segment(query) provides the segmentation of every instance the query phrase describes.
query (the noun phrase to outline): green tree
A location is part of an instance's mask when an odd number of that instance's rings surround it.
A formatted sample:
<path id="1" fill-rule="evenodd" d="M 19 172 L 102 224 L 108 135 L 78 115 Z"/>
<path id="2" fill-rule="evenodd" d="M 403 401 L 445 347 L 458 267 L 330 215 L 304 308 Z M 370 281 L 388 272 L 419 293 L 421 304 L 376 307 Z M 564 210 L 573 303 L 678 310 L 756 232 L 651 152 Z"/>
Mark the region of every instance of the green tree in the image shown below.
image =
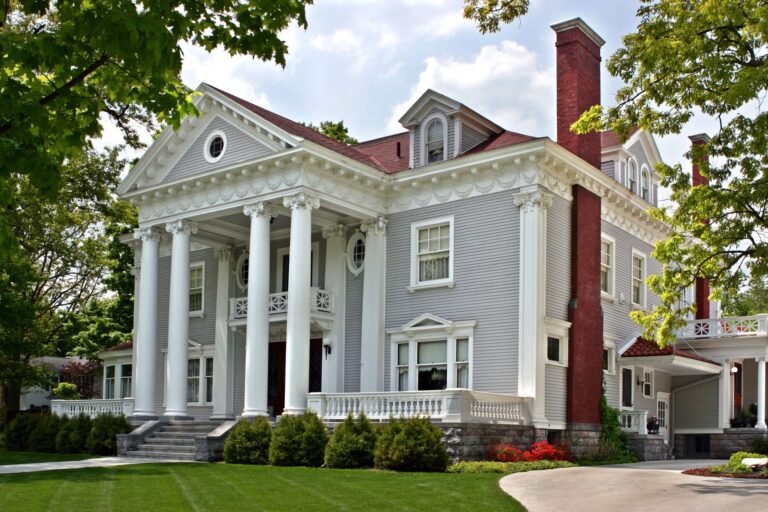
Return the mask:
<path id="1" fill-rule="evenodd" d="M 473 20 L 477 22 L 479 31 L 484 34 L 490 32 L 498 32 L 501 28 L 502 24 L 511 22 L 527 13 L 529 6 L 529 0 L 464 0 L 464 17 Z"/>
<path id="2" fill-rule="evenodd" d="M 733 294 L 727 294 L 723 296 L 722 307 L 724 314 L 728 316 L 746 316 L 765 313 L 768 313 L 768 276 L 755 277 L 753 275 L 748 281 L 746 285 L 739 293 Z"/>
<path id="3" fill-rule="evenodd" d="M 11 203 L 15 174 L 28 175 L 31 184 L 50 196 L 58 190 L 63 164 L 82 155 L 92 139 L 102 135 L 100 116 L 107 116 L 123 131 L 127 145 L 140 146 L 137 126 L 152 128 L 156 120 L 177 126 L 184 115 L 196 113 L 189 91 L 180 80 L 183 41 L 194 44 L 210 51 L 221 47 L 231 54 L 243 54 L 285 65 L 286 45 L 278 34 L 293 21 L 306 28 L 305 8 L 313 0 L 221 0 L 204 2 L 195 0 L 93 0 L 87 2 L 55 0 L 4 0 L 0 5 L 0 209 Z M 0 215 L 0 255 L 8 254 L 15 235 L 7 219 Z"/>
<path id="4" fill-rule="evenodd" d="M 330 121 L 322 121 L 319 126 L 317 126 L 311 123 L 304 125 L 336 141 L 349 145 L 358 143 L 357 139 L 349 135 L 348 128 L 344 126 L 344 120 L 336 122 Z"/>

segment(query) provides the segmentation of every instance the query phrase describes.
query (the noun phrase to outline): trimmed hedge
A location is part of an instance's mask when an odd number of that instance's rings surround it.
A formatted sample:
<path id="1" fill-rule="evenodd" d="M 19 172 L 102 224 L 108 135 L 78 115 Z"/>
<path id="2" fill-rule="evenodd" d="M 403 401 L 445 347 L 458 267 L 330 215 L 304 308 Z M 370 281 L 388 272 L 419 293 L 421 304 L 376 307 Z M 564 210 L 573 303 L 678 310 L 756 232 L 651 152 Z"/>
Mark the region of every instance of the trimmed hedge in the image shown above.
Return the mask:
<path id="1" fill-rule="evenodd" d="M 468 462 L 459 462 L 452 465 L 447 468 L 447 473 L 497 473 L 508 474 L 531 471 L 573 467 L 578 465 L 568 461 L 559 461 L 541 460 L 530 462 L 506 462 L 490 461 Z"/>
<path id="2" fill-rule="evenodd" d="M 56 437 L 56 452 L 61 453 L 69 453 L 74 454 L 85 453 L 87 439 L 92 429 L 93 423 L 89 416 L 82 414 L 77 417 L 70 419 L 59 431 Z"/>
<path id="3" fill-rule="evenodd" d="M 448 463 L 448 457 L 445 447 L 442 442 L 443 432 L 426 418 L 413 418 L 411 419 L 392 419 L 381 431 L 375 448 L 375 467 L 385 469 L 405 471 L 444 472 Z"/>
<path id="4" fill-rule="evenodd" d="M 315 413 L 308 411 L 301 415 L 282 415 L 273 432 L 272 442 L 270 446 L 270 464 L 276 466 L 301 466 L 320 467 L 323 463 L 325 449 L 329 436 L 325 426 Z"/>
<path id="5" fill-rule="evenodd" d="M 92 429 L 86 441 L 86 445 L 87 453 L 102 455 L 114 455 L 117 453 L 116 440 L 116 434 L 129 433 L 133 427 L 129 424 L 124 416 L 99 415 L 94 419 Z"/>
<path id="6" fill-rule="evenodd" d="M 56 438 L 60 429 L 69 422 L 68 418 L 54 415 L 46 415 L 40 417 L 34 429 L 30 434 L 28 440 L 28 448 L 30 451 L 52 453 L 56 453 Z"/>
<path id="7" fill-rule="evenodd" d="M 345 420 L 336 427 L 332 436 L 325 449 L 325 466 L 331 468 L 368 468 L 373 466 L 377 435 L 374 426 L 362 412 L 357 421 L 351 412 Z"/>
<path id="8" fill-rule="evenodd" d="M 758 438 L 753 440 L 751 446 L 752 451 L 759 454 L 768 455 L 768 436 L 763 438 Z"/>
<path id="9" fill-rule="evenodd" d="M 272 437 L 272 428 L 268 418 L 260 417 L 252 421 L 245 419 L 241 420 L 231 431 L 224 445 L 224 462 L 235 464 L 252 464 L 265 465 L 269 463 L 269 454 Z"/>
<path id="10" fill-rule="evenodd" d="M 29 438 L 32 433 L 43 416 L 39 414 L 18 414 L 8 425 L 4 433 L 5 449 L 11 451 L 29 451 Z"/>

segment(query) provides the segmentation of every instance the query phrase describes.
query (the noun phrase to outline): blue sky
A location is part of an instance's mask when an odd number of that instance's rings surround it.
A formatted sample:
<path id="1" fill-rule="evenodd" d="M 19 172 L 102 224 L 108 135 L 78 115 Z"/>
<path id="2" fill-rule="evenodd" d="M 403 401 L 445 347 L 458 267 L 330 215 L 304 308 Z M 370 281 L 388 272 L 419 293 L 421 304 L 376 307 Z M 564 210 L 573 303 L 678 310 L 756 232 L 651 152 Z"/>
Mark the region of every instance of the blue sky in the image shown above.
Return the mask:
<path id="1" fill-rule="evenodd" d="M 522 19 L 504 27 L 500 33 L 481 35 L 473 23 L 462 18 L 463 0 L 318 0 L 307 9 L 309 27 L 305 30 L 293 26 L 283 34 L 290 49 L 285 68 L 243 57 L 231 57 L 223 52 L 208 53 L 187 45 L 182 77 L 187 86 L 196 87 L 202 80 L 297 121 L 343 120 L 354 137 L 364 140 L 402 131 L 396 120 L 425 89 L 432 88 L 471 107 L 509 130 L 555 138 L 555 59 L 554 36 L 549 25 L 579 16 L 607 41 L 602 53 L 604 61 L 620 46 L 622 36 L 636 28 L 635 13 L 639 4 L 636 0 L 590 1 L 532 0 L 530 12 Z M 681 162 L 688 145 L 687 135 L 714 129 L 714 122 L 700 117 L 692 122 L 681 135 L 658 140 L 663 157 L 668 163 Z M 602 94 L 603 104 L 610 105 L 619 83 L 603 71 Z"/>

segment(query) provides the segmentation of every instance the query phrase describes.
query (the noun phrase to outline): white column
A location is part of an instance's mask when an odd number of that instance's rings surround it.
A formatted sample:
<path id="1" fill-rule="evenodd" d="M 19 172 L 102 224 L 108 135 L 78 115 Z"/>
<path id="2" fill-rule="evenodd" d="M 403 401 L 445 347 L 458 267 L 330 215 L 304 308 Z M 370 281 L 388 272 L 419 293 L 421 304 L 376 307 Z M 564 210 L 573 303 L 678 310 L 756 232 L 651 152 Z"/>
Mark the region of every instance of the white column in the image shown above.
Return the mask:
<path id="1" fill-rule="evenodd" d="M 535 186 L 515 194 L 515 204 L 520 208 L 520 236 L 519 313 L 518 395 L 534 397 L 532 419 L 534 423 L 545 423 L 545 379 L 547 335 L 544 322 L 546 290 L 546 210 L 551 204 L 551 195 L 540 190 Z"/>
<path id="2" fill-rule="evenodd" d="M 333 320 L 329 330 L 324 335 L 324 345 L 328 345 L 329 349 L 324 348 L 323 359 L 321 391 L 327 393 L 343 392 L 343 370 L 346 291 L 346 263 L 345 258 L 346 228 L 342 225 L 324 228 L 322 233 L 326 241 L 325 276 L 325 288 L 331 293 L 334 306 L 333 313 Z"/>
<path id="3" fill-rule="evenodd" d="M 260 202 L 244 207 L 244 214 L 251 218 L 249 259 L 248 302 L 246 326 L 246 347 L 244 405 L 242 417 L 268 416 L 267 396 L 268 392 L 269 319 L 270 233 L 270 222 L 274 213 L 267 203 Z"/>
<path id="4" fill-rule="evenodd" d="M 285 414 L 302 414 L 306 409 L 306 395 L 309 389 L 309 358 L 311 263 L 311 209 L 319 207 L 319 200 L 302 192 L 284 199 L 284 206 L 291 208 L 290 253 L 288 279 L 286 351 Z"/>
<path id="5" fill-rule="evenodd" d="M 134 350 L 135 365 L 133 378 L 135 407 L 132 416 L 138 419 L 152 419 L 156 417 L 154 408 L 155 390 L 155 366 L 157 347 L 156 341 L 157 327 L 158 273 L 159 244 L 161 233 L 159 229 L 150 227 L 136 230 L 134 237 L 142 241 L 141 254 L 141 262 L 139 287 L 141 299 L 138 303 L 138 318 L 135 329 L 136 335 Z"/>
<path id="6" fill-rule="evenodd" d="M 731 383 L 731 368 L 732 364 L 731 360 L 727 359 L 723 361 L 723 367 L 720 378 L 719 393 L 720 405 L 719 418 L 720 428 L 730 428 L 730 423 L 732 406 Z"/>
<path id="7" fill-rule="evenodd" d="M 231 363 L 233 354 L 232 345 L 232 338 L 228 324 L 229 312 L 229 303 L 232 251 L 230 247 L 224 247 L 217 251 L 218 261 L 217 274 L 215 326 L 214 339 L 213 402 L 212 420 L 221 420 L 233 418 L 233 393 L 232 368 Z"/>
<path id="8" fill-rule="evenodd" d="M 180 220 L 166 225 L 166 229 L 172 236 L 171 274 L 170 280 L 168 337 L 167 366 L 166 372 L 167 376 L 166 405 L 164 416 L 179 419 L 190 419 L 187 413 L 187 374 L 189 315 L 190 242 L 190 234 L 197 232 L 196 225 L 188 221 Z"/>
<path id="9" fill-rule="evenodd" d="M 757 384 L 758 388 L 757 393 L 757 417 L 756 428 L 764 429 L 767 428 L 766 421 L 766 357 L 756 359 L 757 365 Z"/>
<path id="10" fill-rule="evenodd" d="M 383 391 L 384 349 L 384 322 L 386 263 L 386 219 L 380 216 L 377 219 L 361 223 L 361 231 L 366 234 L 363 285 L 363 300 L 361 344 L 360 392 Z"/>

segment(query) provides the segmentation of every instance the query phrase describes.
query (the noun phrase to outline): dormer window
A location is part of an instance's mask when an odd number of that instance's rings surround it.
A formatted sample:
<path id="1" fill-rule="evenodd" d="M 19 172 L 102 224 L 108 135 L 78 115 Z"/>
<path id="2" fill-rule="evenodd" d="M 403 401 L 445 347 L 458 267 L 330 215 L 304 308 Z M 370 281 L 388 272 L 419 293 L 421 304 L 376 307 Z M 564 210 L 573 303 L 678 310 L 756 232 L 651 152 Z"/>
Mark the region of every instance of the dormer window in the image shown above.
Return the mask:
<path id="1" fill-rule="evenodd" d="M 427 163 L 434 163 L 444 160 L 444 152 L 445 142 L 443 121 L 439 119 L 432 119 L 427 126 L 426 135 L 426 141 Z"/>
<path id="2" fill-rule="evenodd" d="M 643 199 L 650 202 L 650 174 L 647 168 L 643 167 L 641 171 L 640 180 L 640 194 Z"/>
<path id="3" fill-rule="evenodd" d="M 629 165 L 628 163 L 629 169 L 628 187 L 631 192 L 635 193 L 639 192 L 637 187 L 638 183 L 638 179 L 637 166 L 635 162 L 630 160 Z"/>

